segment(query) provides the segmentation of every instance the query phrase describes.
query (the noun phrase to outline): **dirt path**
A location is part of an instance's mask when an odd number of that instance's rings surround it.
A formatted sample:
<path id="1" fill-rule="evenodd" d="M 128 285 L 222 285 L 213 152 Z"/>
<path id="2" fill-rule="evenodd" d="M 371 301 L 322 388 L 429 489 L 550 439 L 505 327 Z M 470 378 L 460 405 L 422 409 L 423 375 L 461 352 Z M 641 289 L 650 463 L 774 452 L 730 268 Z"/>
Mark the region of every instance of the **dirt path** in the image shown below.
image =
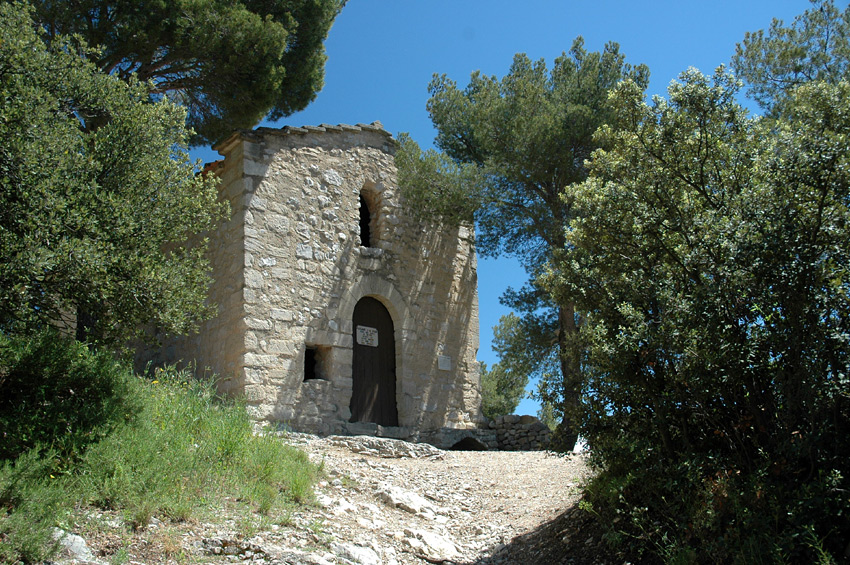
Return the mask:
<path id="1" fill-rule="evenodd" d="M 565 514 L 577 501 L 579 483 L 589 474 L 584 455 L 557 455 L 544 452 L 442 451 L 427 445 L 361 436 L 321 438 L 295 433 L 286 439 L 309 452 L 312 459 L 322 466 L 326 477 L 317 485 L 317 505 L 300 510 L 284 525 L 271 524 L 250 530 L 225 516 L 215 522 L 180 525 L 154 523 L 125 550 L 124 563 L 184 562 L 207 563 L 238 562 L 324 565 L 335 564 L 394 565 L 432 563 L 484 564 L 507 563 L 594 563 L 583 556 L 587 551 L 573 552 L 571 545 L 586 549 L 593 541 L 578 540 L 575 525 L 565 522 Z M 111 562 L 108 534 L 87 540 L 99 563 Z"/>
<path id="2" fill-rule="evenodd" d="M 328 531 L 334 538 L 372 549 L 383 557 L 388 553 L 399 563 L 419 563 L 444 559 L 459 563 L 479 562 L 499 554 L 515 536 L 532 531 L 562 512 L 577 501 L 579 483 L 588 473 L 583 456 L 560 456 L 544 452 L 440 451 L 423 445 L 424 453 L 401 452 L 402 457 L 386 457 L 394 453 L 385 446 L 396 447 L 398 442 L 368 438 L 331 439 L 312 442 L 308 449 L 313 453 L 323 455 L 329 475 L 342 478 L 321 486 Z M 422 531 L 438 536 L 435 547 L 446 547 L 446 551 L 430 548 L 426 542 L 434 539 Z M 405 492 L 422 498 L 411 503 L 404 502 Z M 349 504 L 357 509 L 341 512 Z"/>

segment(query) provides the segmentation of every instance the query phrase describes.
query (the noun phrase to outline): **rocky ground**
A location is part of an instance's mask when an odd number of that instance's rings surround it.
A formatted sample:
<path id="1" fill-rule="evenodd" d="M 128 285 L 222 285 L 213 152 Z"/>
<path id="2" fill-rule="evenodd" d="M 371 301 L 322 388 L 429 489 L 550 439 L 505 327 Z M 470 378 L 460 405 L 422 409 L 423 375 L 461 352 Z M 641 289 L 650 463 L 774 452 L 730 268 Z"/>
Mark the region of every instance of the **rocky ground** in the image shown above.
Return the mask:
<path id="1" fill-rule="evenodd" d="M 576 509 L 580 483 L 589 475 L 584 454 L 558 455 L 546 452 L 445 451 L 426 445 L 365 436 L 320 438 L 302 434 L 289 434 L 286 440 L 303 447 L 325 472 L 316 489 L 317 504 L 300 509 L 285 521 L 248 524 L 223 514 L 212 521 L 166 524 L 155 520 L 145 529 L 129 534 L 118 516 L 95 514 L 80 528 L 83 538 L 66 535 L 63 543 L 77 542 L 77 549 L 66 551 L 62 562 L 135 563 L 193 562 L 200 563 L 252 562 L 274 564 L 420 564 L 425 563 L 490 564 L 603 563 L 616 562 L 602 556 L 602 548 L 584 513 Z"/>

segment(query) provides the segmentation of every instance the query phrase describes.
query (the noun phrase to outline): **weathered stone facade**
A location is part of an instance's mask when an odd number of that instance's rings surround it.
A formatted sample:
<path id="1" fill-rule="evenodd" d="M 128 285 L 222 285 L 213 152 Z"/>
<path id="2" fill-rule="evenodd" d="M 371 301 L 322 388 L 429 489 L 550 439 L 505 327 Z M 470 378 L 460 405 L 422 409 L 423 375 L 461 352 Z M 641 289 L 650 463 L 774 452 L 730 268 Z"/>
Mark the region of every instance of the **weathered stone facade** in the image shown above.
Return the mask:
<path id="1" fill-rule="evenodd" d="M 395 354 L 395 398 L 399 427 L 420 431 L 440 428 L 473 429 L 481 421 L 478 364 L 478 317 L 476 261 L 470 228 L 438 229 L 411 220 L 405 215 L 398 189 L 392 137 L 377 122 L 370 125 L 264 129 L 237 133 L 215 148 L 225 157 L 214 169 L 222 180 L 220 192 L 232 207 L 232 218 L 210 237 L 214 284 L 209 298 L 220 306 L 218 316 L 204 325 L 199 334 L 171 344 L 166 354 L 173 359 L 197 359 L 198 365 L 221 376 L 223 390 L 246 397 L 250 414 L 257 420 L 283 423 L 297 430 L 321 433 L 347 433 L 350 427 L 355 343 L 368 343 L 369 335 L 358 336 L 353 320 L 354 308 L 365 296 L 377 299 L 391 316 L 395 335 L 374 338 L 391 341 Z M 369 230 L 369 242 L 361 242 L 362 229 Z M 361 205 L 369 208 L 364 229 Z"/>

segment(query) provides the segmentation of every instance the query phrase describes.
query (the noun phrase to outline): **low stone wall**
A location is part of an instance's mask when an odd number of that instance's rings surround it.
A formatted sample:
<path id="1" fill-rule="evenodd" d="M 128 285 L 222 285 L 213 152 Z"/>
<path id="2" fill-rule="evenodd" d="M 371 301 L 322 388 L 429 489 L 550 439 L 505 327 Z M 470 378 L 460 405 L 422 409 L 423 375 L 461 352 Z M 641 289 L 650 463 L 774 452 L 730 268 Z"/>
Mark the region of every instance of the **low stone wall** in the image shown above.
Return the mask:
<path id="1" fill-rule="evenodd" d="M 498 449 L 504 451 L 523 451 L 548 449 L 551 441 L 552 432 L 547 426 L 534 416 L 524 415 L 507 415 L 498 417 L 488 423 L 487 427 L 496 432 Z"/>
<path id="2" fill-rule="evenodd" d="M 346 423 L 336 432 L 348 436 L 370 436 L 381 438 L 398 439 L 416 443 L 426 443 L 442 449 L 521 451 L 545 450 L 550 447 L 552 433 L 547 426 L 532 416 L 506 415 L 482 424 L 479 428 L 458 429 L 445 427 L 432 430 L 420 431 L 410 427 L 389 427 L 371 423 Z"/>
<path id="3" fill-rule="evenodd" d="M 416 443 L 425 443 L 446 450 L 454 449 L 469 450 L 498 450 L 499 448 L 496 431 L 486 428 L 474 428 L 460 429 L 444 427 L 432 430 L 421 431 L 408 427 L 390 427 L 369 423 L 357 422 L 359 423 L 347 423 L 340 433 L 351 436 L 372 436 L 380 438 L 398 439 Z"/>

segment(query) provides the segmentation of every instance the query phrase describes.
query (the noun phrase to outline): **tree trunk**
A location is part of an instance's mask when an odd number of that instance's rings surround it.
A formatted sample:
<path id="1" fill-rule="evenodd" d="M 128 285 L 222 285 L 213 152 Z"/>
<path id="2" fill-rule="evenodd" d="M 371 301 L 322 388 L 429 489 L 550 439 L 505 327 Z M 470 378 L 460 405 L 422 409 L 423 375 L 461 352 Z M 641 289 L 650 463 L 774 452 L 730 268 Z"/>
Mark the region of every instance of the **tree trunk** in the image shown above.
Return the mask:
<path id="1" fill-rule="evenodd" d="M 579 407 L 581 386 L 580 356 L 577 346 L 577 340 L 578 326 L 576 322 L 574 305 L 570 303 L 558 307 L 559 325 L 558 340 L 559 354 L 562 376 L 562 405 L 563 419 L 556 432 L 558 447 L 565 450 L 572 450 L 576 443 L 578 438 Z"/>
<path id="2" fill-rule="evenodd" d="M 97 314 L 93 308 L 78 304 L 76 312 L 76 324 L 75 339 L 80 342 L 93 342 L 98 337 L 95 333 L 95 328 L 97 321 Z"/>

